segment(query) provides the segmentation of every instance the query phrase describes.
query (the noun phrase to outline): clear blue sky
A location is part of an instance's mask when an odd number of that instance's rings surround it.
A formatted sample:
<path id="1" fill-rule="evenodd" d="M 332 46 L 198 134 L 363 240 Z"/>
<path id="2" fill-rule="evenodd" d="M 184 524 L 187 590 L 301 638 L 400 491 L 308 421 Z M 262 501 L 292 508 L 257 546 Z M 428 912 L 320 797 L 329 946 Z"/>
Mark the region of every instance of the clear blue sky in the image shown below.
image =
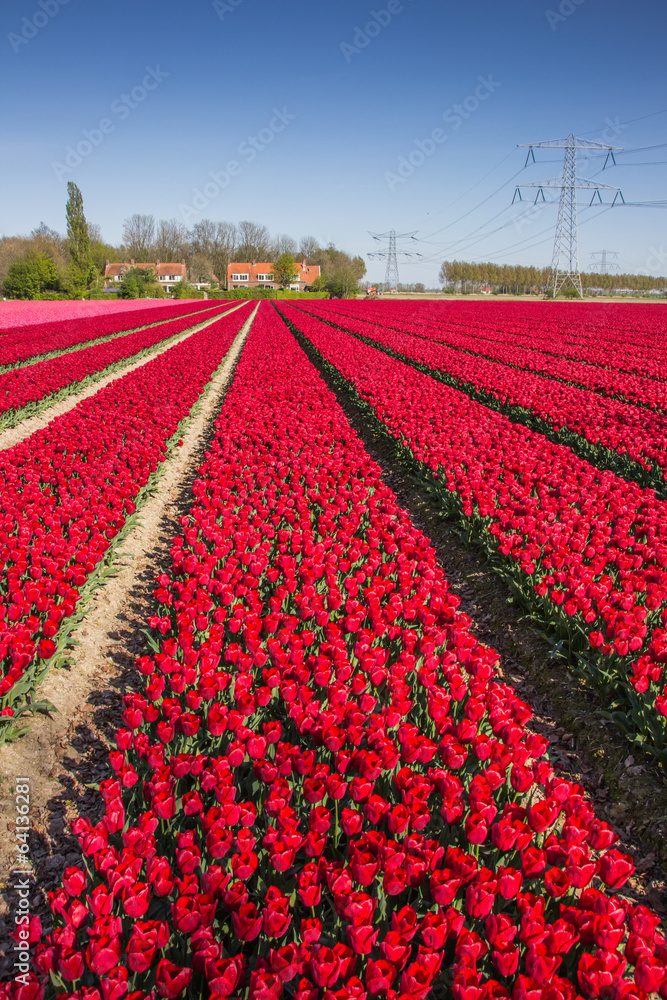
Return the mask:
<path id="1" fill-rule="evenodd" d="M 401 265 L 401 279 L 436 284 L 439 262 L 446 257 L 548 264 L 557 207 L 548 205 L 533 218 L 510 206 L 516 183 L 558 175 L 558 154 L 542 152 L 543 162 L 512 179 L 525 160 L 516 144 L 576 134 L 634 149 L 666 142 L 667 94 L 664 69 L 667 8 L 648 0 L 474 0 L 466 4 L 429 0 L 346 0 L 281 4 L 264 0 L 164 0 L 160 3 L 87 0 L 4 0 L 0 14 L 2 55 L 2 233 L 27 233 L 41 221 L 63 232 L 67 179 L 81 187 L 87 218 L 101 225 L 106 240 L 119 242 L 123 219 L 136 211 L 160 218 L 253 220 L 298 238 L 306 233 L 363 256 L 374 246 L 368 231 L 418 231 L 426 261 Z M 581 213 L 580 264 L 585 267 L 593 250 L 617 251 L 622 269 L 667 274 L 667 212 L 630 206 L 601 213 L 599 208 Z M 626 201 L 664 200 L 667 186 L 667 147 L 619 156 L 619 166 L 598 178 L 622 188 Z M 600 160 L 580 164 L 583 176 L 598 172 Z M 381 277 L 385 264 L 369 261 L 369 278 Z"/>

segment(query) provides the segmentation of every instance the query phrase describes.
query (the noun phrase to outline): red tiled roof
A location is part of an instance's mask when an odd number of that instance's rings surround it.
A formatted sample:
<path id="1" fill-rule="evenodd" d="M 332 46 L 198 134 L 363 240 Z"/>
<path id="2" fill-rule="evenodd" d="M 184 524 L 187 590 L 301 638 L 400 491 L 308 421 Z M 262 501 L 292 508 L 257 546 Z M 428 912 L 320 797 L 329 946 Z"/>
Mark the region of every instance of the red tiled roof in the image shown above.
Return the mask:
<path id="1" fill-rule="evenodd" d="M 248 274 L 249 278 L 249 282 L 256 280 L 259 274 L 269 274 L 273 273 L 274 263 L 263 262 L 255 264 L 247 263 L 234 263 L 228 265 L 228 280 L 233 280 L 233 276 L 237 274 Z M 304 263 L 296 262 L 295 266 L 297 267 L 299 272 L 296 280 L 311 284 L 320 274 L 320 265 L 307 265 Z"/>
<path id="2" fill-rule="evenodd" d="M 185 273 L 186 269 L 184 264 L 180 263 L 162 263 L 158 265 L 154 265 L 157 275 L 172 275 L 185 277 Z"/>

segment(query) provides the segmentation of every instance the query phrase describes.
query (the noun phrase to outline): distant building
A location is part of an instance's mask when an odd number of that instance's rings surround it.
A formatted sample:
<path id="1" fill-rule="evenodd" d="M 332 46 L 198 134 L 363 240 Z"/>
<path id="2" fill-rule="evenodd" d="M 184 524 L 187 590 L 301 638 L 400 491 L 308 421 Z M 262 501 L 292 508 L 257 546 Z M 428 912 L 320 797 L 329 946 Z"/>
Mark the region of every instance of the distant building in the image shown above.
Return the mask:
<path id="1" fill-rule="evenodd" d="M 273 271 L 273 264 L 264 262 L 255 264 L 247 263 L 237 263 L 229 264 L 227 273 L 228 289 L 243 288 L 279 288 L 280 284 L 275 279 Z M 304 292 L 320 276 L 321 270 L 320 265 L 309 265 L 297 262 L 294 267 L 298 270 L 297 279 L 288 287 L 292 290 Z"/>
<path id="2" fill-rule="evenodd" d="M 127 263 L 111 263 L 107 260 L 104 277 L 105 287 L 112 289 L 120 284 L 130 268 L 151 269 L 155 272 L 157 281 L 166 291 L 170 291 L 176 283 L 186 280 L 186 266 L 184 260 L 179 263 L 135 263 L 134 259 Z"/>

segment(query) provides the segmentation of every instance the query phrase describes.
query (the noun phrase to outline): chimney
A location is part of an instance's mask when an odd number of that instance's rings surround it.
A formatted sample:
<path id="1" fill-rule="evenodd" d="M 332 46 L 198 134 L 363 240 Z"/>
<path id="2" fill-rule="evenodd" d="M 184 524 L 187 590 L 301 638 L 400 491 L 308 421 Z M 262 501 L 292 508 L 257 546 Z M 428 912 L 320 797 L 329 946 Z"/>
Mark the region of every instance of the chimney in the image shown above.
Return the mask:
<path id="1" fill-rule="evenodd" d="M 107 268 L 110 264 L 110 260 L 108 258 L 106 261 L 106 266 Z"/>
<path id="2" fill-rule="evenodd" d="M 131 259 L 130 263 L 132 267 L 135 263 L 134 259 Z"/>

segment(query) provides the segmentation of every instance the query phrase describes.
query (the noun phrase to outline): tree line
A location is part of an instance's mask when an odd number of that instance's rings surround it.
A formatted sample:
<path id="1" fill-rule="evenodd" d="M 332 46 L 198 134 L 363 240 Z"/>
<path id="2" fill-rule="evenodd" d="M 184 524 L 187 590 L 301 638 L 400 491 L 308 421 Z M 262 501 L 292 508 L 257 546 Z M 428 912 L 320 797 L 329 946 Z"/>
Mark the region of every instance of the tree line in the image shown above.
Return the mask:
<path id="1" fill-rule="evenodd" d="M 328 291 L 332 296 L 345 297 L 355 294 L 367 268 L 362 257 L 350 255 L 331 244 L 322 247 L 314 236 L 304 236 L 298 241 L 286 234 L 272 235 L 265 225 L 245 220 L 238 223 L 202 219 L 189 229 L 175 219 L 157 220 L 152 215 L 134 214 L 123 221 L 121 244 L 114 245 L 104 240 L 99 225 L 85 221 L 81 191 L 70 181 L 66 210 L 67 232 L 64 236 L 42 223 L 27 236 L 10 236 L 0 238 L 0 279 L 5 297 L 15 298 L 57 298 L 102 294 L 104 270 L 107 262 L 164 263 L 185 261 L 189 283 L 210 282 L 225 289 L 229 263 L 274 263 L 287 282 L 291 274 L 290 259 L 321 267 L 321 276 L 313 290 Z M 157 286 L 143 284 L 138 294 L 158 294 Z"/>
<path id="2" fill-rule="evenodd" d="M 443 262 L 438 276 L 445 288 L 466 291 L 475 291 L 488 286 L 493 292 L 523 294 L 533 291 L 545 292 L 549 284 L 550 268 L 538 268 L 533 266 L 501 265 L 490 262 L 474 263 L 454 260 Z M 625 289 L 636 291 L 667 290 L 667 278 L 636 274 L 581 272 L 582 289 L 602 289 L 606 291 Z"/>

